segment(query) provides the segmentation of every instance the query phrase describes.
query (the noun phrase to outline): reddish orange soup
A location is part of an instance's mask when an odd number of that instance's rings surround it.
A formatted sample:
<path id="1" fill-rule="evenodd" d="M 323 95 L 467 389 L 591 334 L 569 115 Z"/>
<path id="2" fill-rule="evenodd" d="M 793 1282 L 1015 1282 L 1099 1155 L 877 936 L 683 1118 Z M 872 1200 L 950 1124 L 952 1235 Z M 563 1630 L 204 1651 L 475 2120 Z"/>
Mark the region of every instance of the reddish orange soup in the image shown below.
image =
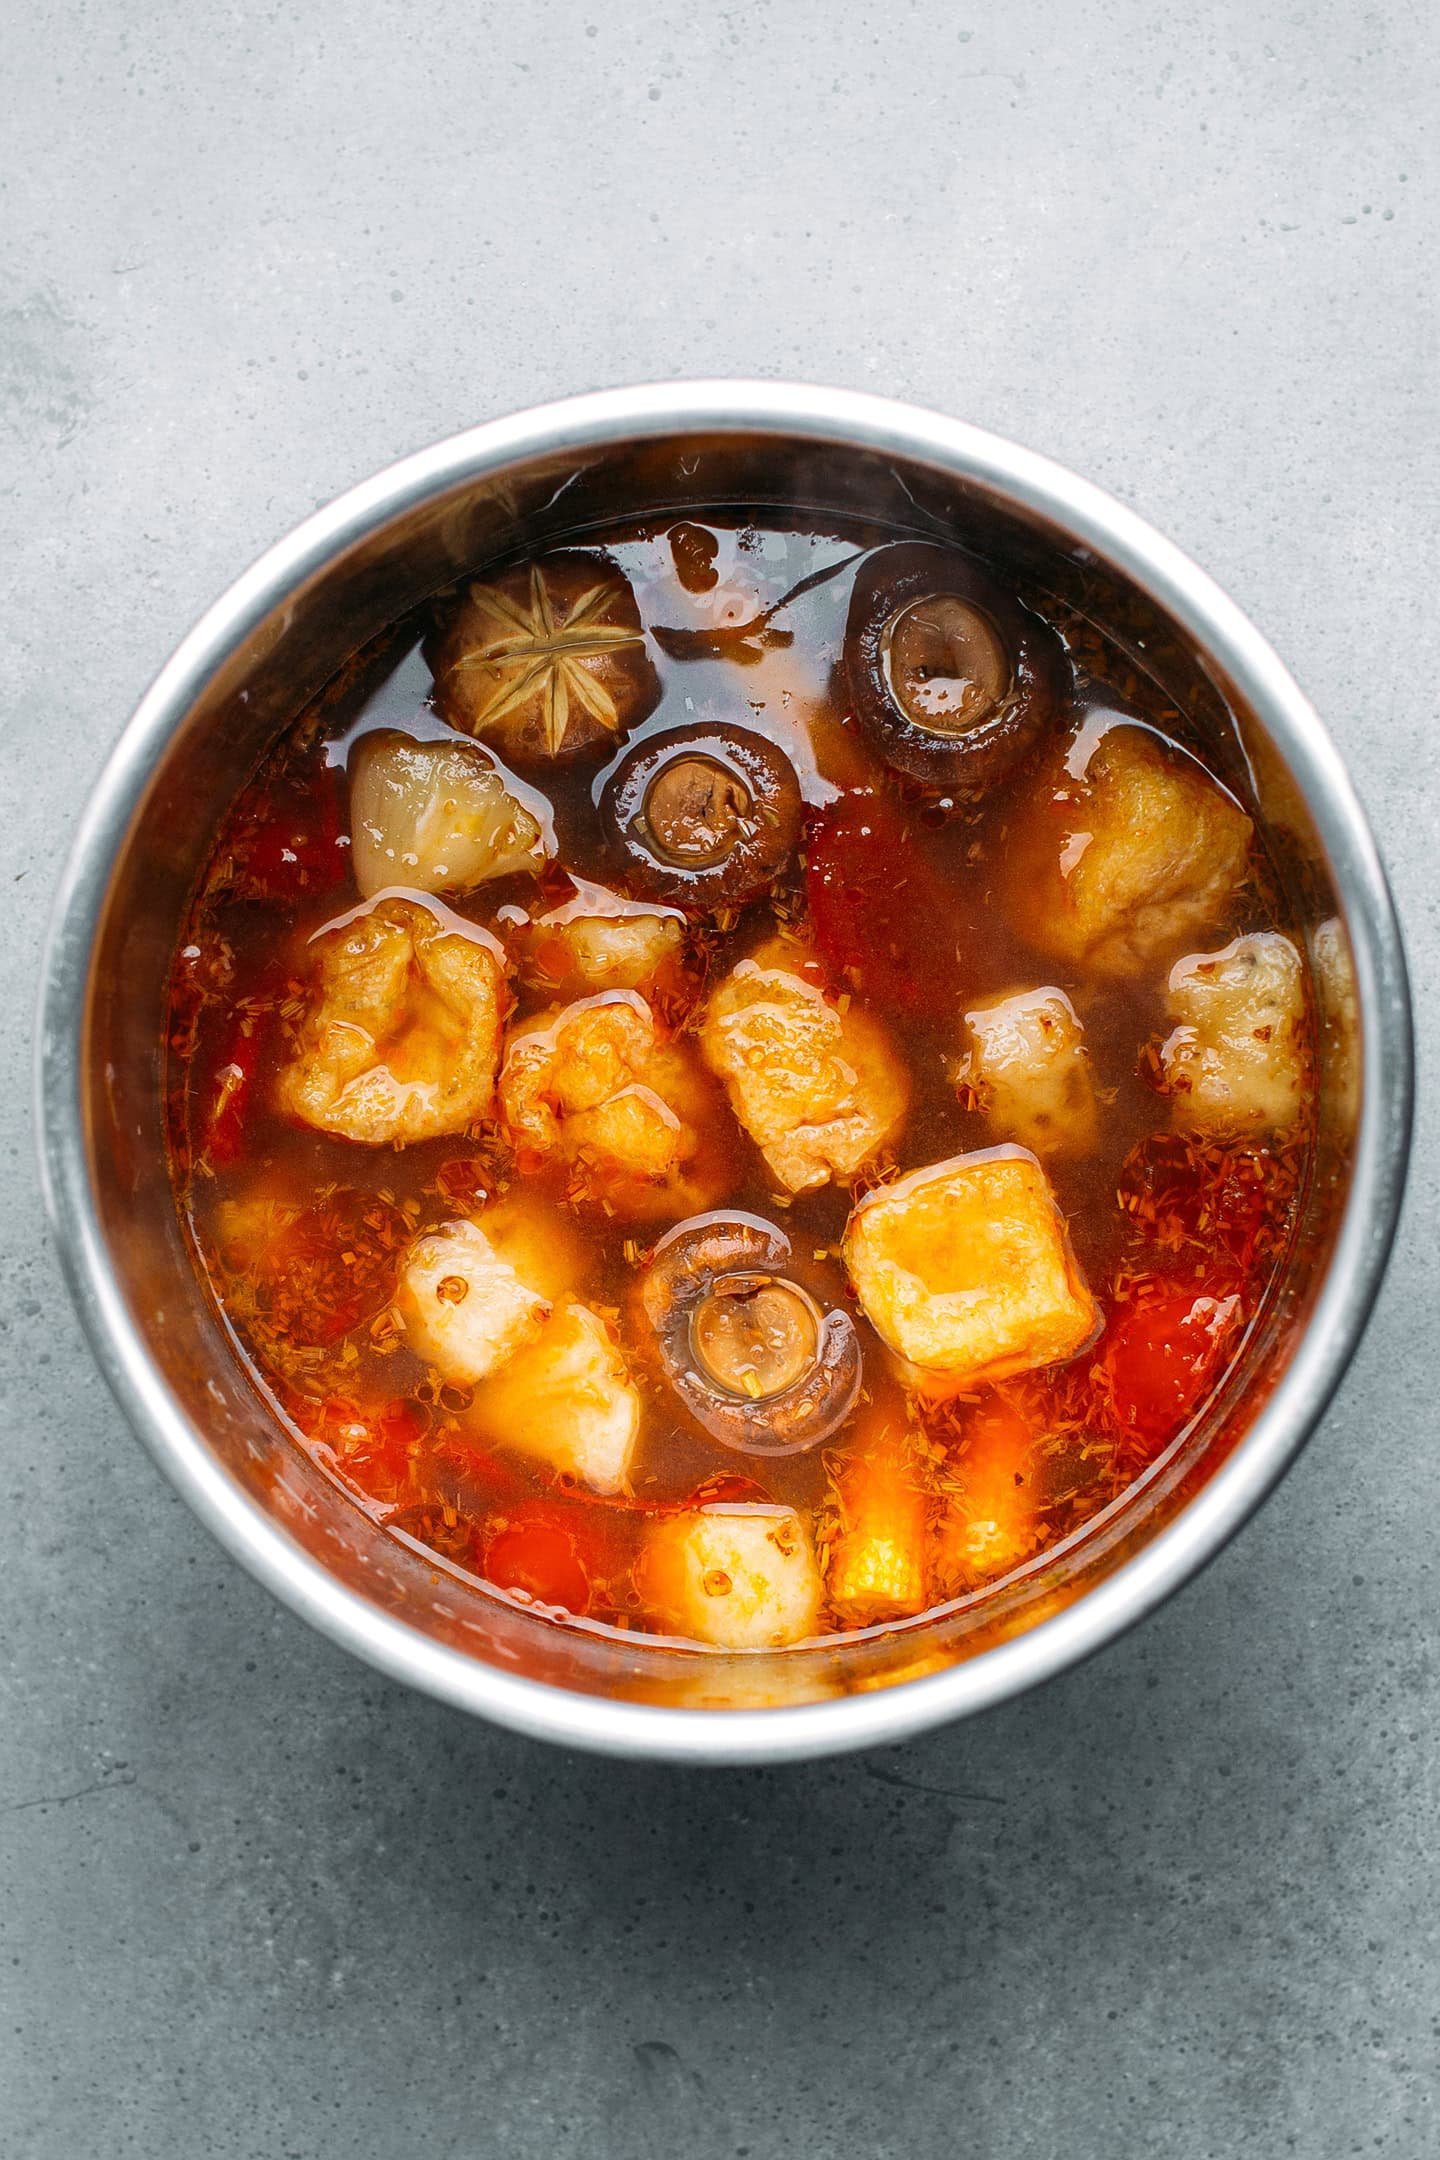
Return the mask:
<path id="1" fill-rule="evenodd" d="M 252 1381 L 292 1439 L 392 1531 L 560 1623 L 645 1631 L 725 1649 L 772 1648 L 906 1621 L 997 1586 L 1080 1532 L 1177 1446 L 1233 1367 L 1281 1267 L 1312 1141 L 1309 975 L 1258 826 L 1202 761 L 1186 718 L 1090 623 L 1017 595 L 966 553 L 863 529 L 738 522 L 731 515 L 609 532 L 467 580 L 362 653 L 293 724 L 230 810 L 177 945 L 167 1024 L 172 1179 L 194 1258 Z"/>

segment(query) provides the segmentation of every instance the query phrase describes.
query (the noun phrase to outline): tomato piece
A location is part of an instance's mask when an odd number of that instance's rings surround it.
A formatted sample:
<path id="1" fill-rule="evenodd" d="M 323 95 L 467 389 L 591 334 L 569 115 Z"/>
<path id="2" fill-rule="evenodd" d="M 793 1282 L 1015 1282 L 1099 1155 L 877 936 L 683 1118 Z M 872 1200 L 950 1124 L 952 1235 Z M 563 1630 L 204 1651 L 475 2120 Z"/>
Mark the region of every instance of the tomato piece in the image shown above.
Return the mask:
<path id="1" fill-rule="evenodd" d="M 914 829 L 883 795 L 851 792 L 817 815 L 807 842 L 807 897 L 812 927 L 821 953 L 839 981 L 903 1011 L 921 1011 L 957 994 L 955 938 L 945 927 L 954 918 L 955 900 L 922 852 Z"/>
<path id="2" fill-rule="evenodd" d="M 573 1614 L 584 1615 L 590 1600 L 590 1574 L 582 1558 L 575 1532 L 560 1510 L 537 1502 L 518 1508 L 490 1537 L 485 1548 L 484 1571 L 488 1580 L 497 1587 L 520 1591 L 539 1602 L 562 1607 Z"/>
<path id="3" fill-rule="evenodd" d="M 1114 1413 L 1129 1433 L 1152 1445 L 1169 1439 L 1196 1409 L 1214 1381 L 1240 1313 L 1239 1297 L 1158 1284 L 1139 1301 L 1122 1309 L 1112 1322 L 1101 1351 L 1101 1365 Z"/>

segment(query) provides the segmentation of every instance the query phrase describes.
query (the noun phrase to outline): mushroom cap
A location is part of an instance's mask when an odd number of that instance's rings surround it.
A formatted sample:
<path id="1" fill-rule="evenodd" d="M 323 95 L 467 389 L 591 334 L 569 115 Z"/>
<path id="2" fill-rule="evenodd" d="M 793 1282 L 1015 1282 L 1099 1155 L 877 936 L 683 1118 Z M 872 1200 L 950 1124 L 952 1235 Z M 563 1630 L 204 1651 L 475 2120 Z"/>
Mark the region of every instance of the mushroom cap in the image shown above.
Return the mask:
<path id="1" fill-rule="evenodd" d="M 860 1342 L 852 1317 L 840 1307 L 824 1311 L 794 1275 L 790 1239 L 763 1219 L 739 1213 L 712 1213 L 678 1225 L 654 1247 L 641 1288 L 641 1305 L 652 1327 L 668 1380 L 707 1435 L 741 1452 L 774 1457 L 802 1452 L 832 1436 L 856 1404 L 862 1377 Z"/>
<path id="2" fill-rule="evenodd" d="M 1002 778 L 1021 761 L 1053 721 L 1065 697 L 1069 672 L 1055 634 L 966 554 L 924 542 L 891 544 L 873 552 L 857 573 L 847 622 L 845 668 L 856 716 L 878 753 L 896 770 L 927 785 L 978 790 Z"/>
<path id="3" fill-rule="evenodd" d="M 667 730 L 632 746 L 608 780 L 599 806 L 610 847 L 631 888 L 645 896 L 697 909 L 741 904 L 760 895 L 783 873 L 798 843 L 803 812 L 799 783 L 790 761 L 777 746 L 748 729 L 726 722 L 709 722 Z"/>
<path id="4" fill-rule="evenodd" d="M 660 684 L 646 647 L 645 632 L 632 588 L 621 569 L 601 555 L 569 549 L 470 585 L 426 650 L 435 679 L 435 702 L 450 724 L 493 743 L 508 759 L 532 769 L 611 749 L 659 703 Z"/>

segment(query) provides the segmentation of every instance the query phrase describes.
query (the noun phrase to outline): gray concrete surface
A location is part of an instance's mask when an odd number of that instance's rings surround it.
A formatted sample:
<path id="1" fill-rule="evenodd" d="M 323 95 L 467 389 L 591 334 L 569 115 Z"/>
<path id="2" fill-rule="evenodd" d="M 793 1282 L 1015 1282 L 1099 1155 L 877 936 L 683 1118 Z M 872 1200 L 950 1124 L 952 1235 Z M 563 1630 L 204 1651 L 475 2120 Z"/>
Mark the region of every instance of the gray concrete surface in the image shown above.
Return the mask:
<path id="1" fill-rule="evenodd" d="M 204 603 L 274 536 L 352 479 L 465 422 L 575 387 L 692 372 L 786 373 L 900 393 L 997 426 L 1107 483 L 1202 559 L 1271 632 L 1352 758 L 1394 871 L 1421 994 L 1422 1051 L 1435 1053 L 1437 928 L 1436 16 L 1422 0 L 1225 0 L 1184 12 L 1130 0 L 680 6 L 331 0 L 217 9 L 43 0 L 7 28 L 0 348 L 4 558 L 3 1159 L 3 1720 L 0 1724 L 0 2151 L 16 2160 L 647 2156 L 1174 2160 L 1433 2154 L 1440 1997 L 1436 1118 L 1426 1099 L 1405 1234 L 1364 1353 L 1306 1460 L 1240 1544 L 1163 1616 L 1097 1663 L 1004 1712 L 897 1752 L 784 1774 L 678 1775 L 548 1753 L 406 1696 L 306 1633 L 220 1557 L 143 1460 L 90 1368 L 60 1289 L 33 1185 L 27 1031 L 40 927 L 78 801 L 138 692 Z"/>

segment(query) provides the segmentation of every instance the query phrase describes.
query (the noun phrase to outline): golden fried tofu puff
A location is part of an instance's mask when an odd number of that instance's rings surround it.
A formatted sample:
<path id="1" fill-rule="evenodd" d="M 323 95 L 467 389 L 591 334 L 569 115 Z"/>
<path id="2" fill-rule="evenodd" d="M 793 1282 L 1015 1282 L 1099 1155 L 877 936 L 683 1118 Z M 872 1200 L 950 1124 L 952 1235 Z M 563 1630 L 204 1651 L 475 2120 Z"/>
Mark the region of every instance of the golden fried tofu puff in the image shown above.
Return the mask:
<path id="1" fill-rule="evenodd" d="M 700 1033 L 701 1054 L 724 1084 L 737 1119 L 760 1150 L 772 1175 L 787 1192 L 797 1193 L 854 1176 L 897 1136 L 909 1108 L 910 1080 L 880 1025 L 845 996 L 835 997 L 825 988 L 820 968 L 802 945 L 777 938 L 737 965 L 710 998 Z"/>
<path id="2" fill-rule="evenodd" d="M 1249 875 L 1252 822 L 1234 800 L 1193 760 L 1162 742 L 1145 727 L 1109 714 L 1085 723 L 1059 768 L 1017 817 L 1004 870 L 1013 920 L 1031 944 L 1055 960 L 1121 979 L 1174 951 L 1217 923 Z"/>
<path id="3" fill-rule="evenodd" d="M 581 1000 L 541 1015 L 511 1033 L 498 1085 L 502 1113 L 522 1171 L 537 1171 L 552 1163 L 567 1171 L 569 1198 L 630 1219 L 647 1220 L 700 1211 L 714 1202 L 723 1183 L 723 1169 L 708 1138 L 717 1108 L 705 1078 L 685 1045 L 670 1040 L 645 999 L 633 991 L 616 991 Z"/>
<path id="4" fill-rule="evenodd" d="M 965 1052 L 958 1075 L 998 1140 L 1015 1142 L 1046 1158 L 1081 1158 L 1094 1152 L 1099 1142 L 1099 1119 L 1093 1070 L 1080 1020 L 1064 991 L 1046 986 L 997 999 L 964 1014 Z"/>
<path id="5" fill-rule="evenodd" d="M 635 1569 L 637 1589 L 667 1628 L 694 1641 L 733 1651 L 785 1648 L 818 1632 L 823 1584 L 811 1540 L 801 1517 L 791 1508 L 759 1502 L 710 1504 L 656 1518 Z"/>
<path id="6" fill-rule="evenodd" d="M 1171 968 L 1168 989 L 1169 1010 L 1177 1025 L 1159 1051 L 1164 1088 L 1173 1098 L 1173 1118 L 1181 1130 L 1228 1138 L 1284 1137 L 1296 1127 L 1302 1113 L 1309 1062 L 1304 964 L 1294 944 L 1281 933 L 1265 932 L 1240 937 L 1218 952 L 1191 954 Z"/>
<path id="7" fill-rule="evenodd" d="M 364 1144 L 400 1146 L 465 1131 L 488 1112 L 493 1101 L 504 1019 L 510 1004 L 504 954 L 496 939 L 437 905 L 390 895 L 362 906 L 310 940 L 311 980 L 292 1055 L 278 1074 L 275 1096 L 283 1113 L 334 1136 Z"/>
<path id="8" fill-rule="evenodd" d="M 950 1393 L 1070 1359 L 1092 1342 L 1101 1322 L 1098 1308 L 1070 1248 L 1064 1220 L 1039 1160 L 1023 1148 L 1005 1145 L 932 1165 L 868 1194 L 851 1213 L 842 1249 L 862 1309 L 882 1339 L 905 1364 L 907 1381 L 925 1394 Z"/>

